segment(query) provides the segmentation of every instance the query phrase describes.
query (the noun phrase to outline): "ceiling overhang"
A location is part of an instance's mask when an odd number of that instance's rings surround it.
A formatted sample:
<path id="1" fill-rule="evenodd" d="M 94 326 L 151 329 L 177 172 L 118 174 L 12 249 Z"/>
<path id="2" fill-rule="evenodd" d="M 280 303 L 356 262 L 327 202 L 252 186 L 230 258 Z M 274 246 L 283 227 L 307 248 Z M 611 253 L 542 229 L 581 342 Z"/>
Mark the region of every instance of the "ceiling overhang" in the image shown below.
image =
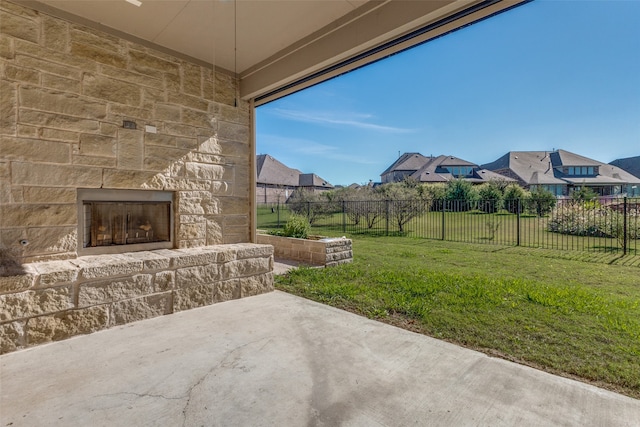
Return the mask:
<path id="1" fill-rule="evenodd" d="M 243 99 L 255 99 L 257 106 L 437 37 L 530 0 L 310 0 L 300 1 L 270 0 L 141 0 L 140 7 L 124 0 L 12 0 L 37 10 L 104 31 L 211 67 L 215 66 L 240 77 L 240 94 Z"/>

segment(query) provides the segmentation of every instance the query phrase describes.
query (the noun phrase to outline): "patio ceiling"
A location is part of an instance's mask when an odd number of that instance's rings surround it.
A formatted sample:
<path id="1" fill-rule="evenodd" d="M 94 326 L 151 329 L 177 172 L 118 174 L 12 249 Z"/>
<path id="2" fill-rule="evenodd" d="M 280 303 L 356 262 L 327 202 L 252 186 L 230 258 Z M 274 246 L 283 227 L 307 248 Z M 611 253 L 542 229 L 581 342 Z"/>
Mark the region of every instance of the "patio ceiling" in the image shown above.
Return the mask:
<path id="1" fill-rule="evenodd" d="M 185 57 L 238 74 L 241 80 L 241 96 L 246 99 L 254 98 L 260 104 L 345 72 L 519 4 L 527 0 L 247 0 L 141 0 L 137 7 L 134 0 L 42 0 L 38 1 L 16 0 L 35 9 L 102 30 Z"/>

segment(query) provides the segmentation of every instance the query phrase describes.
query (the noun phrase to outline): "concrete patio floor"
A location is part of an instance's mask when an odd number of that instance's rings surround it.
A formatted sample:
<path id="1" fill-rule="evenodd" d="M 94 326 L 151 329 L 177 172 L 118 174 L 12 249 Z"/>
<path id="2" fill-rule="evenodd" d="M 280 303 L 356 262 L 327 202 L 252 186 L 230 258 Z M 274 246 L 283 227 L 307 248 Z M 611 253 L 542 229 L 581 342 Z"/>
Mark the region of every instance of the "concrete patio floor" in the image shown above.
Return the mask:
<path id="1" fill-rule="evenodd" d="M 0 356 L 0 426 L 456 426 L 640 426 L 640 401 L 469 350 L 277 291 L 147 320 L 88 335 Z"/>

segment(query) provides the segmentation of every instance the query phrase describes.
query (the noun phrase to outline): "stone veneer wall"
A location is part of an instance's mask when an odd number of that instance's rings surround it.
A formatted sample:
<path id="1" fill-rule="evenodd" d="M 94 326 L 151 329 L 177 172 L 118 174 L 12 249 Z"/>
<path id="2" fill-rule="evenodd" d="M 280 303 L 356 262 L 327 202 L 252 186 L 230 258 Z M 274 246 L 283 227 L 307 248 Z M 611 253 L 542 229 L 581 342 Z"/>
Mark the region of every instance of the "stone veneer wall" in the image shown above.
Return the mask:
<path id="1" fill-rule="evenodd" d="M 297 261 L 311 265 L 320 266 L 332 266 L 351 262 L 353 261 L 352 240 L 344 238 L 329 238 L 317 240 L 302 239 L 263 234 L 257 234 L 257 243 L 271 245 L 274 247 L 274 256 L 278 258 Z"/>
<path id="2" fill-rule="evenodd" d="M 250 241 L 250 159 L 253 154 L 249 144 L 251 113 L 248 103 L 239 100 L 237 79 L 229 74 L 189 62 L 120 38 L 56 18 L 4 0 L 0 0 L 0 249 L 9 250 L 23 262 L 71 259 L 77 256 L 77 227 L 76 188 L 148 189 L 174 191 L 176 196 L 176 247 L 183 248 Z M 137 122 L 136 130 L 122 128 L 124 119 Z M 157 133 L 145 132 L 145 125 L 156 126 Z M 30 242 L 26 247 L 18 244 L 23 238 Z"/>
<path id="3" fill-rule="evenodd" d="M 41 262 L 26 265 L 27 274 L 10 277 L 0 277 L 0 354 L 51 341 L 61 340 L 76 335 L 89 333 L 130 322 L 270 291 L 273 289 L 273 250 L 271 246 L 250 244 L 230 244 L 190 249 L 162 250 L 121 254 L 79 257 L 73 260 Z"/>

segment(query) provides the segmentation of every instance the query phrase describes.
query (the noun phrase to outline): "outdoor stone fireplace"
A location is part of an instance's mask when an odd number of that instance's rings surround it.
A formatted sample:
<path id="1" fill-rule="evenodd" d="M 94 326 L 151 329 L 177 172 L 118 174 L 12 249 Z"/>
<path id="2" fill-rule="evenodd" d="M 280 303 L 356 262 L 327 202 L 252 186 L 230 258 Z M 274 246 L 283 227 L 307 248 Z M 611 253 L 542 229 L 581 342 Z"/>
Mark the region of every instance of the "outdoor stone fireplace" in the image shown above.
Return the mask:
<path id="1" fill-rule="evenodd" d="M 173 248 L 173 192 L 122 190 L 88 189 L 78 189 L 78 196 L 79 240 L 78 254 L 116 253 L 167 248 Z"/>
<path id="2" fill-rule="evenodd" d="M 238 97 L 238 80 L 233 73 L 216 69 L 71 22 L 4 0 L 0 0 L 0 277 L 0 353 L 7 352 L 135 321 L 273 290 L 273 247 L 251 243 L 252 133 L 252 109 Z"/>

